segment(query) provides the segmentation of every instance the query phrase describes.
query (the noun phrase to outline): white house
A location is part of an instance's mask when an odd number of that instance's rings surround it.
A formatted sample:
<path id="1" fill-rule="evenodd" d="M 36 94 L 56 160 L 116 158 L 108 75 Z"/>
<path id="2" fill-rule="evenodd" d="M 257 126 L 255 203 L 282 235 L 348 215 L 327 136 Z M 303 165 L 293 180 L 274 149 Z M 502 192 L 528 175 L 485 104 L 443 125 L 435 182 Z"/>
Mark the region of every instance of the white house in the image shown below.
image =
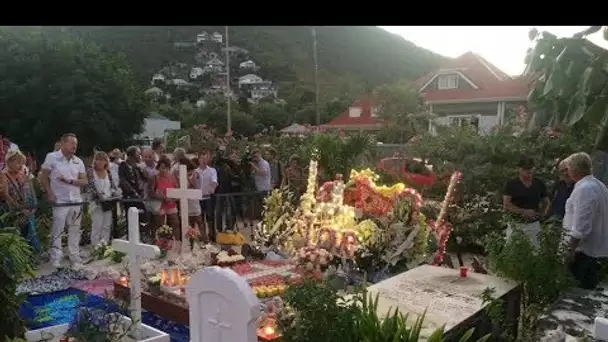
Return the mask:
<path id="1" fill-rule="evenodd" d="M 156 84 L 158 82 L 165 82 L 165 76 L 159 73 L 156 73 L 152 78 L 151 84 Z"/>
<path id="2" fill-rule="evenodd" d="M 167 131 L 181 130 L 181 122 L 177 121 L 173 121 L 156 113 L 152 112 L 148 116 L 144 121 L 143 129 L 141 134 L 135 136 L 135 139 L 139 140 L 143 140 L 144 142 L 151 141 L 158 138 L 164 138 Z"/>
<path id="3" fill-rule="evenodd" d="M 178 86 L 182 86 L 187 85 L 190 83 L 183 79 L 173 79 L 168 82 L 168 83 L 173 84 Z"/>
<path id="4" fill-rule="evenodd" d="M 248 75 L 241 76 L 238 81 L 238 85 L 240 89 L 243 85 L 250 85 L 259 84 L 264 82 L 262 78 L 254 74 L 246 74 Z"/>
<path id="5" fill-rule="evenodd" d="M 205 106 L 206 105 L 206 101 L 202 98 L 198 100 L 197 101 L 195 105 L 197 108 L 201 108 Z"/>
<path id="6" fill-rule="evenodd" d="M 218 32 L 213 32 L 211 36 L 211 40 L 217 43 L 222 43 L 223 41 L 223 35 Z"/>
<path id="7" fill-rule="evenodd" d="M 157 87 L 153 87 L 148 89 L 144 92 L 145 94 L 146 95 L 156 97 L 160 97 L 164 95 L 164 91 Z"/>
<path id="8" fill-rule="evenodd" d="M 203 69 L 203 72 L 207 73 L 208 72 L 218 73 L 223 72 L 224 68 L 224 64 L 220 59 L 216 57 L 217 58 L 213 58 L 208 61 Z"/>
<path id="9" fill-rule="evenodd" d="M 193 67 L 190 71 L 190 79 L 195 79 L 203 75 L 204 73 L 203 68 L 199 67 Z"/>
<path id="10" fill-rule="evenodd" d="M 248 60 L 239 64 L 239 68 L 246 69 L 254 69 L 256 68 L 256 64 L 252 60 Z"/>
<path id="11" fill-rule="evenodd" d="M 263 98 L 271 97 L 276 98 L 278 94 L 278 92 L 276 88 L 271 85 L 271 82 L 264 82 L 253 86 L 250 91 L 251 95 L 251 98 L 255 101 L 257 101 Z"/>
<path id="12" fill-rule="evenodd" d="M 206 32 L 204 31 L 198 34 L 197 35 L 197 39 L 196 37 L 197 43 L 200 43 L 204 41 L 208 41 L 209 39 L 209 34 Z"/>

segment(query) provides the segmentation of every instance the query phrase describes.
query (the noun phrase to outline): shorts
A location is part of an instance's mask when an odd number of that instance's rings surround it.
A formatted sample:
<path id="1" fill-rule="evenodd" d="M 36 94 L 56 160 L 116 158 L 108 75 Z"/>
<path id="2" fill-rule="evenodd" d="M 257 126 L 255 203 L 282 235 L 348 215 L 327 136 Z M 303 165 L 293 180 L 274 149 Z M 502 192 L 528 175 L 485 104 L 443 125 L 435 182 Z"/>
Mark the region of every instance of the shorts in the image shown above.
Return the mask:
<path id="1" fill-rule="evenodd" d="M 178 213 L 178 209 L 176 208 L 160 208 L 156 214 L 156 215 L 160 215 L 160 216 L 177 214 Z"/>

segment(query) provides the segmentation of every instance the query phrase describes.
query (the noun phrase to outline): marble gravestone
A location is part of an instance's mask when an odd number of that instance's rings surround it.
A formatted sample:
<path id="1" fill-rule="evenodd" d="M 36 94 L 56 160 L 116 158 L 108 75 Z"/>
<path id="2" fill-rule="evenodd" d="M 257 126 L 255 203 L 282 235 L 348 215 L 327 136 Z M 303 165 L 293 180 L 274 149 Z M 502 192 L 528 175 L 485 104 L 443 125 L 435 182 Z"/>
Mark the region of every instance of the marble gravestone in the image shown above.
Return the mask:
<path id="1" fill-rule="evenodd" d="M 479 315 L 483 314 L 482 293 L 488 288 L 494 288 L 494 298 L 501 298 L 508 294 L 515 294 L 514 305 L 519 309 L 519 287 L 516 283 L 493 276 L 469 272 L 467 277 L 460 277 L 458 270 L 428 265 L 423 265 L 373 285 L 366 289 L 374 299 L 378 293 L 378 314 L 383 317 L 397 309 L 403 314 L 408 314 L 408 320 L 414 321 L 427 310 L 423 324 L 422 337 L 427 337 L 435 330 L 444 326 L 446 335 L 462 333 L 475 326 Z"/>
<path id="2" fill-rule="evenodd" d="M 200 270 L 191 277 L 186 288 L 186 292 L 190 313 L 190 342 L 257 342 L 257 319 L 261 314 L 261 304 L 253 292 L 245 279 L 229 269 L 212 266 Z"/>

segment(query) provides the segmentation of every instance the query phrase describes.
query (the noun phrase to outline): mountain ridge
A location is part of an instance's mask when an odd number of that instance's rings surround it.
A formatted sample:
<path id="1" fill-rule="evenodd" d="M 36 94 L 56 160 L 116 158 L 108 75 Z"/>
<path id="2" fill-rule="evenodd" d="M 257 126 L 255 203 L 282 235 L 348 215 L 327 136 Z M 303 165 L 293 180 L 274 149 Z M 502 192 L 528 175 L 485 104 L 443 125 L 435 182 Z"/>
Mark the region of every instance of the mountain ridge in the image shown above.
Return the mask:
<path id="1" fill-rule="evenodd" d="M 355 26 L 323 26 L 316 28 L 320 88 L 331 93 L 343 91 L 349 93 L 366 92 L 379 85 L 406 79 L 412 81 L 435 68 L 447 58 L 420 47 L 398 35 L 377 27 Z M 260 76 L 279 83 L 283 86 L 298 88 L 303 91 L 312 91 L 314 87 L 314 70 L 311 27 L 303 26 L 230 26 L 229 31 L 230 45 L 244 48 L 250 51 L 251 57 L 260 67 Z M 174 42 L 196 41 L 196 35 L 203 31 L 224 33 L 224 26 L 172 26 L 152 27 L 83 26 L 67 28 L 83 37 L 90 39 L 109 49 L 125 53 L 143 81 L 149 81 L 154 73 L 170 62 L 191 62 L 192 54 L 174 48 Z"/>

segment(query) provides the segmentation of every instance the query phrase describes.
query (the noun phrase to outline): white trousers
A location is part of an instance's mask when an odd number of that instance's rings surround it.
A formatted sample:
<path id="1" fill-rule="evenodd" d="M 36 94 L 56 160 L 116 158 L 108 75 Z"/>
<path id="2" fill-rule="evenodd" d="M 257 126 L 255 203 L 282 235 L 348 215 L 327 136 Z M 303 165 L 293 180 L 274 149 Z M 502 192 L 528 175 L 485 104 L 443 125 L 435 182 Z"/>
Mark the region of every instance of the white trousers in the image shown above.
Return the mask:
<path id="1" fill-rule="evenodd" d="M 63 255 L 62 248 L 62 234 L 66 225 L 68 232 L 68 251 L 70 260 L 74 263 L 78 263 L 81 262 L 79 245 L 81 236 L 81 219 L 82 213 L 81 206 L 68 206 L 64 207 L 52 207 L 53 220 L 51 232 L 51 245 L 50 258 L 52 262 L 57 262 L 61 260 Z"/>
<path id="2" fill-rule="evenodd" d="M 522 231 L 530 240 L 533 246 L 537 248 L 539 247 L 539 243 L 538 236 L 541 230 L 540 224 L 539 220 L 531 223 L 510 223 L 506 231 L 506 236 L 507 240 L 510 238 L 514 230 L 514 229 L 518 229 Z"/>
<path id="3" fill-rule="evenodd" d="M 91 203 L 92 208 L 90 213 L 92 222 L 91 237 L 91 245 L 96 246 L 102 241 L 103 241 L 107 244 L 110 238 L 112 222 L 112 211 L 108 211 L 104 212 L 101 206 Z"/>

